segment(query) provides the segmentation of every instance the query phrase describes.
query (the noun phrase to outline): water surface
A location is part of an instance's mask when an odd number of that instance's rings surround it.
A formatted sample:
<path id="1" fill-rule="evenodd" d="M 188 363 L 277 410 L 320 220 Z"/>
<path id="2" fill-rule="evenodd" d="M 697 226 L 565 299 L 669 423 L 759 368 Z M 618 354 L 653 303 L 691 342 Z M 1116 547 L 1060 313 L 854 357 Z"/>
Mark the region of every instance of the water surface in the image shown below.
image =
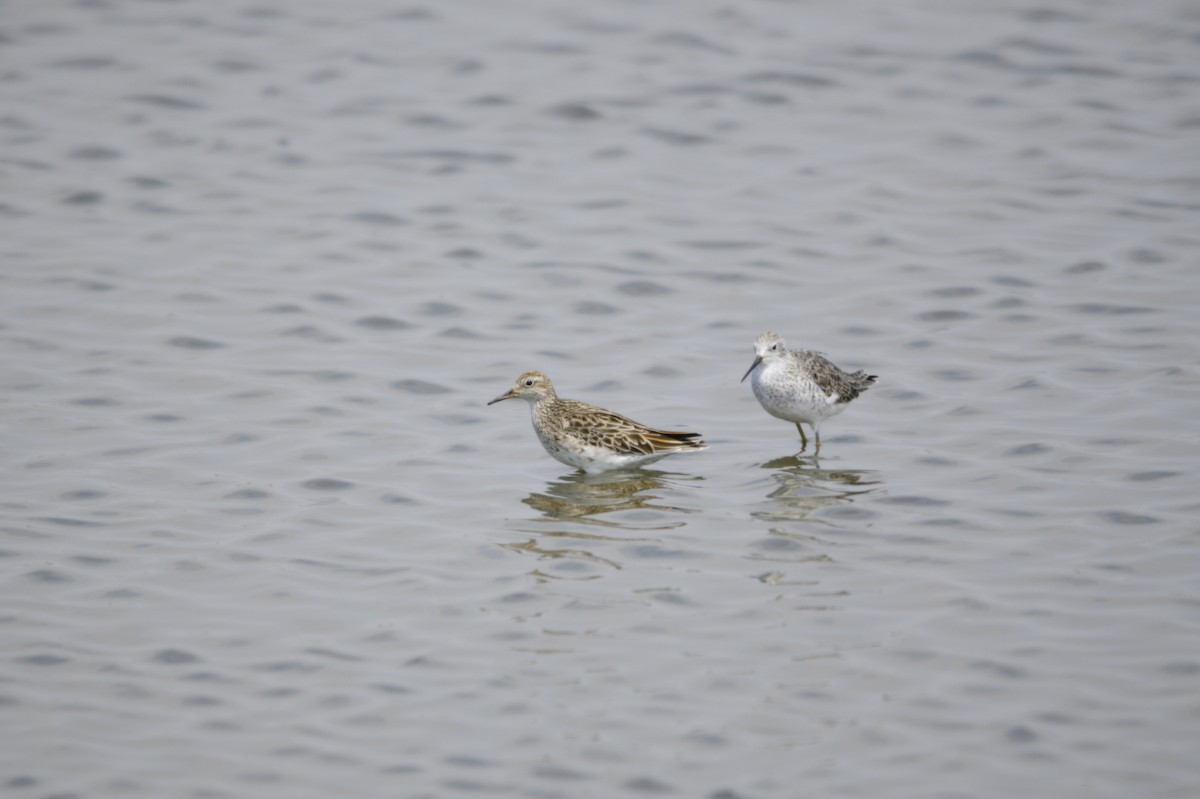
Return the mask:
<path id="1" fill-rule="evenodd" d="M 0 33 L 2 455 L 0 664 L 1 784 L 11 796 L 511 796 L 1178 797 L 1194 795 L 1200 643 L 1196 396 L 1199 16 L 1180 3 L 956 4 L 580 3 L 113 3 L 6 3 Z M 522 403 L 484 406 L 527 368 L 549 372 L 560 391 L 658 426 L 701 430 L 711 449 L 613 476 L 578 476 L 540 451 Z M 881 380 L 824 429 L 821 459 L 800 452 L 795 428 L 764 414 L 741 377 L 765 329 Z"/>

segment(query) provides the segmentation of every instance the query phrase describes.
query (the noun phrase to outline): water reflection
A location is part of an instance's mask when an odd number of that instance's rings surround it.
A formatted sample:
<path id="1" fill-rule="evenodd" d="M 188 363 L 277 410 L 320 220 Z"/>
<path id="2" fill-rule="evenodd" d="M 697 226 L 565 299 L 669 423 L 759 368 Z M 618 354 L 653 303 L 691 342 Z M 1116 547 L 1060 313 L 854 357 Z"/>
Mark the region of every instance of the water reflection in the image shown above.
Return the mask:
<path id="1" fill-rule="evenodd" d="M 620 570 L 621 566 L 618 561 L 599 556 L 588 550 L 562 546 L 554 546 L 535 537 L 520 543 L 505 544 L 505 549 L 534 555 L 541 559 L 562 560 L 573 560 L 589 565 L 600 565 Z M 530 574 L 541 580 L 556 578 L 560 579 L 566 576 L 560 568 L 552 574 L 535 568 Z M 577 579 L 597 579 L 600 575 L 589 569 L 585 570 L 575 569 L 576 574 L 572 575 Z M 605 540 L 602 536 L 595 540 Z"/>
<path id="2" fill-rule="evenodd" d="M 776 487 L 767 494 L 771 504 L 751 514 L 754 518 L 772 522 L 807 520 L 813 513 L 829 507 L 853 502 L 856 498 L 875 491 L 881 483 L 876 473 L 866 470 L 822 469 L 816 457 L 790 455 L 762 463 L 760 468 L 772 470 Z"/>
<path id="3" fill-rule="evenodd" d="M 666 473 L 645 469 L 615 472 L 599 475 L 571 474 L 549 483 L 544 493 L 534 493 L 522 501 L 543 514 L 542 522 L 570 522 L 593 526 L 641 531 L 672 529 L 683 525 L 684 521 L 670 518 L 674 514 L 689 513 L 694 511 L 660 502 L 659 493 L 667 489 Z"/>
<path id="4" fill-rule="evenodd" d="M 511 550 L 536 555 L 541 560 L 554 561 L 548 571 L 536 570 L 531 574 L 541 579 L 596 579 L 596 567 L 622 568 L 615 556 L 617 548 L 636 542 L 654 540 L 651 534 L 681 527 L 686 523 L 676 516 L 695 511 L 664 502 L 662 495 L 671 491 L 670 476 L 665 472 L 641 469 L 597 475 L 569 474 L 549 483 L 544 491 L 533 493 L 521 501 L 542 514 L 533 521 L 540 527 L 521 529 L 535 536 L 525 541 L 506 545 Z M 574 542 L 585 542 L 585 548 Z"/>

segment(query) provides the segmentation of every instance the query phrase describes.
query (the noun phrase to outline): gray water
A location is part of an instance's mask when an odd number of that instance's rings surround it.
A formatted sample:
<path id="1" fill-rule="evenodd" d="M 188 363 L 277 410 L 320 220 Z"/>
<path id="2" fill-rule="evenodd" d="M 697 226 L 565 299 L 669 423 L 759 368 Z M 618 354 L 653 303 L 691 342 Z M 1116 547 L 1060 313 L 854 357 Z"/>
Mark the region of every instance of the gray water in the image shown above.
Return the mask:
<path id="1" fill-rule="evenodd" d="M 913 3 L 659 2 L 29 2 L 0 3 L 0 327 L 3 417 L 0 564 L 0 793 L 14 797 L 924 797 L 1192 797 L 1200 784 L 1200 502 L 1196 497 L 1200 249 L 1200 12 L 1189 2 Z M 527 368 L 549 372 L 561 392 L 657 425 L 702 431 L 712 447 L 641 470 L 585 479 L 544 454 L 521 402 L 484 406 Z M 881 381 L 825 427 L 819 461 L 738 382 L 767 328 Z"/>

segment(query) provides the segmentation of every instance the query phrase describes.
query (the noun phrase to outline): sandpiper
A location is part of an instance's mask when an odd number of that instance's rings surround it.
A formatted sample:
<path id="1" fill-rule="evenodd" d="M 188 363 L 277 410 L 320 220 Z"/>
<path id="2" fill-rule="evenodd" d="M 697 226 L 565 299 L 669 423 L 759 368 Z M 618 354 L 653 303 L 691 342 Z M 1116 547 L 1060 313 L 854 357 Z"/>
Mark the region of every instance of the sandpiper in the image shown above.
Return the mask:
<path id="1" fill-rule="evenodd" d="M 742 380 L 753 374 L 752 387 L 756 397 L 764 409 L 772 416 L 795 423 L 802 440 L 801 453 L 807 446 L 807 437 L 801 423 L 811 424 L 815 439 L 814 455 L 818 455 L 820 448 L 819 426 L 823 420 L 842 412 L 850 402 L 875 383 L 877 377 L 861 370 L 848 374 L 817 352 L 806 350 L 788 350 L 782 338 L 774 332 L 766 332 L 755 340 L 756 358 Z"/>
<path id="2" fill-rule="evenodd" d="M 537 436 L 548 453 L 561 462 L 592 474 L 619 468 L 646 465 L 675 452 L 700 450 L 708 448 L 698 433 L 657 430 L 610 411 L 578 401 L 558 398 L 549 377 L 537 370 L 520 374 L 510 390 L 490 401 L 488 405 L 518 396 L 530 403 L 533 425 Z"/>

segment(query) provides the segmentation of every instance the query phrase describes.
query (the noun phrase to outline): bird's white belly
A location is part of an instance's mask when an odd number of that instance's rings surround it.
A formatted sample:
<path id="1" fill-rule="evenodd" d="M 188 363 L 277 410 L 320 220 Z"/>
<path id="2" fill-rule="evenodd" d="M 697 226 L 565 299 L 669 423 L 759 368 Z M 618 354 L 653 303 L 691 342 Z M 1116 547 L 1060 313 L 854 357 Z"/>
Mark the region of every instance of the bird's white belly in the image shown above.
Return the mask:
<path id="1" fill-rule="evenodd" d="M 770 369 L 758 369 L 752 376 L 752 389 L 763 408 L 772 416 L 795 423 L 800 422 L 814 424 L 839 413 L 845 408 L 845 403 L 837 403 L 838 394 L 826 394 L 814 383 L 808 380 L 774 380 Z"/>
<path id="2" fill-rule="evenodd" d="M 619 453 L 600 447 L 576 444 L 568 445 L 563 442 L 542 436 L 539 431 L 539 439 L 548 453 L 558 461 L 591 474 L 642 464 L 648 464 L 665 457 L 666 453 L 647 455 L 638 453 L 630 454 Z"/>

